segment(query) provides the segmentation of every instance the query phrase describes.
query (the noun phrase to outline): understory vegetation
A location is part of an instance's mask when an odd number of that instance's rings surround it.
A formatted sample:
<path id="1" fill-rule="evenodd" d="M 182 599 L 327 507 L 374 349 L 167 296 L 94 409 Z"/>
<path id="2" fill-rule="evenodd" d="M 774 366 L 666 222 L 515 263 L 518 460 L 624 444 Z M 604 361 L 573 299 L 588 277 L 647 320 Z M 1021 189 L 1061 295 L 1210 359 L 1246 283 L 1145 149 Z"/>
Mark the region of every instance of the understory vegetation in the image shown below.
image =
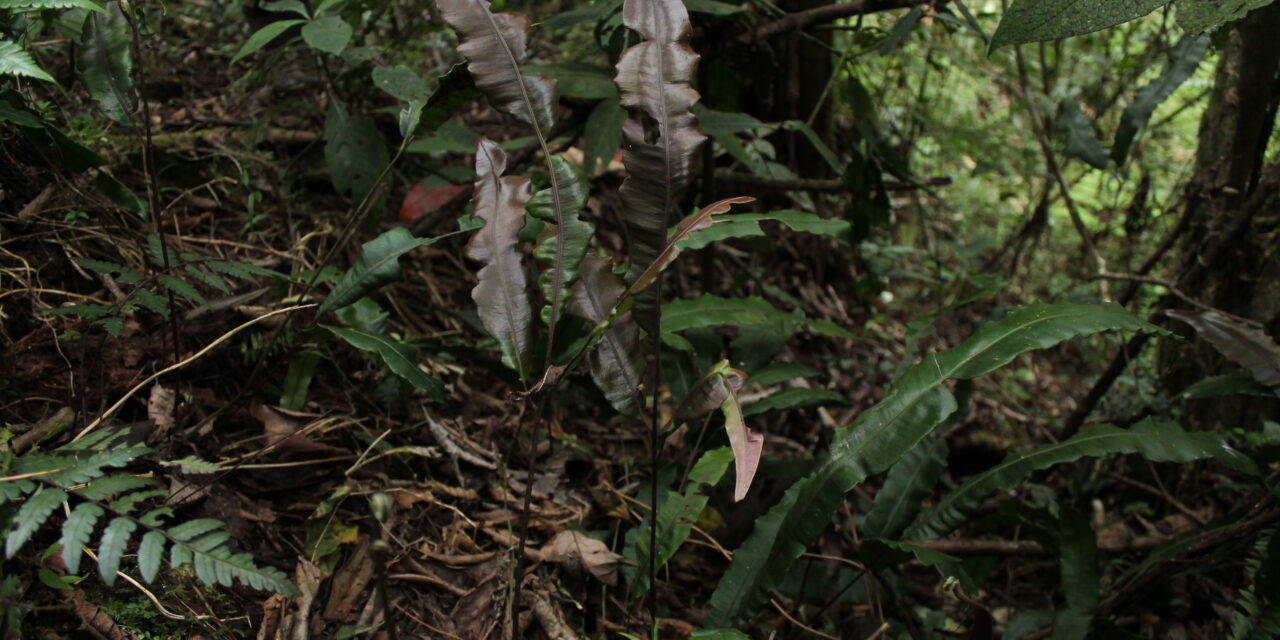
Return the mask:
<path id="1" fill-rule="evenodd" d="M 167 4 L 107 0 L 0 0 L 0 613 L 3 638 L 499 638 L 893 639 L 1280 638 L 1280 187 L 1275 121 L 1280 102 L 1280 5 L 1267 0 L 852 0 L 830 4 L 808 0 L 197 0 Z"/>

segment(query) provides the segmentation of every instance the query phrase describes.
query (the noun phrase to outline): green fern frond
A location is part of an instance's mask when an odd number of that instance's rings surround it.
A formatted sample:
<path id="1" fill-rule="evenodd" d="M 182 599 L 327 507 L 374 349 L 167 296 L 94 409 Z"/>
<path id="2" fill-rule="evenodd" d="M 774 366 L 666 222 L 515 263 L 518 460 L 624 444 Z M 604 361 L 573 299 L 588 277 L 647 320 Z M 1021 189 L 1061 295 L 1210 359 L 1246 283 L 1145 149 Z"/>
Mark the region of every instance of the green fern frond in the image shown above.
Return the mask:
<path id="1" fill-rule="evenodd" d="M 73 448 L 62 448 L 49 453 L 32 453 L 12 461 L 9 468 L 11 480 L 0 481 L 0 504 L 23 500 L 10 522 L 0 524 L 10 527 L 5 543 L 6 557 L 13 557 L 63 505 L 75 504 L 60 526 L 61 556 L 69 572 L 77 574 L 85 547 L 90 547 L 95 528 L 107 519 L 97 545 L 98 572 L 104 583 L 111 585 L 136 531 L 145 530 L 137 550 L 137 560 L 143 579 L 149 582 L 156 577 L 168 546 L 171 566 L 194 565 L 197 577 L 206 584 L 232 585 L 236 581 L 260 589 L 291 595 L 298 593 L 286 574 L 276 568 L 256 566 L 249 553 L 234 554 L 228 546 L 231 536 L 219 519 L 196 519 L 168 527 L 163 520 L 173 514 L 167 506 L 149 510 L 140 517 L 131 514 L 145 501 L 168 494 L 149 478 L 118 473 L 108 476 L 108 469 L 123 466 L 152 451 L 142 445 L 114 444 L 121 434 L 108 432 L 87 437 Z"/>
<path id="2" fill-rule="evenodd" d="M 1280 566 L 1280 530 L 1272 529 L 1255 546 L 1255 555 L 1246 559 L 1246 576 L 1251 584 L 1241 590 L 1236 604 L 1236 617 L 1232 620 L 1230 640 L 1263 640 L 1280 637 Z"/>
<path id="3" fill-rule="evenodd" d="M 98 12 L 104 12 L 100 6 L 90 0 L 0 0 L 0 9 L 43 10 L 82 8 Z"/>
<path id="4" fill-rule="evenodd" d="M 5 40 L 0 40 L 0 75 L 12 75 L 28 77 L 51 82 L 55 82 L 52 76 L 41 69 L 31 56 L 16 43 Z"/>

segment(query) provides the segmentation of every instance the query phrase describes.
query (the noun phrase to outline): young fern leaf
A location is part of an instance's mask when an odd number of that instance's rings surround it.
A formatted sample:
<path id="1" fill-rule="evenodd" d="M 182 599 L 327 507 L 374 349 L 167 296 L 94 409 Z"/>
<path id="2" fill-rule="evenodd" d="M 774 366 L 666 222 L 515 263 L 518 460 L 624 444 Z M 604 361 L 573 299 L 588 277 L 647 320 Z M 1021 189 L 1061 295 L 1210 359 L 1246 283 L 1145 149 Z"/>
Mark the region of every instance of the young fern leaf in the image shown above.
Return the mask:
<path id="1" fill-rule="evenodd" d="M 680 0 L 625 0 L 623 8 L 623 23 L 641 34 L 647 40 L 625 50 L 618 61 L 616 78 L 621 105 L 630 113 L 623 127 L 624 147 L 623 161 L 628 175 L 620 190 L 629 245 L 630 268 L 627 279 L 633 286 L 644 271 L 656 262 L 665 244 L 670 210 L 690 182 L 697 152 L 705 140 L 690 109 L 700 96 L 689 84 L 694 75 L 698 57 L 688 44 L 691 28 L 686 8 Z M 641 327 L 651 334 L 658 332 L 658 310 L 656 292 L 650 292 L 637 299 L 636 317 Z"/>
<path id="2" fill-rule="evenodd" d="M 752 613 L 788 573 L 792 563 L 823 530 L 847 493 L 871 475 L 887 470 L 957 408 L 956 400 L 943 383 L 949 379 L 971 379 L 1001 367 L 1023 352 L 1050 347 L 1067 339 L 1107 330 L 1155 330 L 1116 304 L 1035 304 L 1015 309 L 1002 319 L 985 324 L 960 346 L 931 356 L 910 368 L 892 384 L 884 399 L 837 433 L 827 459 L 814 472 L 789 488 L 779 503 L 757 521 L 750 537 L 734 555 L 734 560 L 713 595 L 709 626 L 725 626 Z"/>
<path id="3" fill-rule="evenodd" d="M 556 325 L 563 301 L 564 275 L 569 230 L 565 227 L 567 209 L 558 175 L 547 141 L 552 129 L 558 100 L 554 79 L 524 75 L 520 69 L 526 60 L 530 21 L 525 15 L 511 12 L 493 14 L 488 0 L 438 0 L 437 4 L 443 17 L 459 34 L 459 51 L 468 61 L 468 68 L 475 80 L 475 85 L 483 92 L 494 107 L 532 126 L 535 136 L 541 147 L 550 183 L 549 189 L 556 227 L 555 256 L 552 274 L 547 346 L 548 360 L 554 342 Z"/>
<path id="4" fill-rule="evenodd" d="M 601 336 L 599 345 L 588 353 L 588 366 L 594 381 L 614 409 L 625 415 L 639 418 L 640 406 L 637 395 L 644 371 L 644 358 L 641 350 L 638 327 L 628 312 L 620 314 L 610 322 L 610 314 L 625 288 L 611 270 L 610 259 L 588 254 L 581 263 L 581 278 L 575 285 L 567 307 L 569 312 L 599 325 L 608 324 Z"/>
<path id="5" fill-rule="evenodd" d="M 477 275 L 479 284 L 471 291 L 482 323 L 499 342 L 506 364 L 516 370 L 521 380 L 529 380 L 534 373 L 533 356 L 532 315 L 525 274 L 517 247 L 517 235 L 525 222 L 525 207 L 530 197 L 529 180 L 518 176 L 503 176 L 506 166 L 506 154 L 492 141 L 482 139 L 477 143 L 476 164 L 477 179 L 473 198 L 474 216 L 483 220 L 486 224 L 475 231 L 466 248 L 466 256 L 484 264 Z"/>
<path id="6" fill-rule="evenodd" d="M 569 300 L 570 288 L 580 275 L 580 266 L 594 231 L 592 225 L 582 220 L 578 215 L 586 204 L 587 195 L 582 179 L 576 168 L 563 157 L 552 156 L 550 163 L 560 189 L 561 222 L 557 222 L 557 206 L 553 190 L 549 188 L 534 193 L 527 205 L 528 212 L 534 217 L 554 225 L 544 237 L 539 240 L 534 250 L 534 258 L 548 267 L 539 274 L 539 286 L 547 305 L 541 309 L 541 319 L 550 326 L 554 299 Z M 563 240 L 563 259 L 557 262 L 559 255 Z M 558 284 L 560 291 L 552 290 Z"/>

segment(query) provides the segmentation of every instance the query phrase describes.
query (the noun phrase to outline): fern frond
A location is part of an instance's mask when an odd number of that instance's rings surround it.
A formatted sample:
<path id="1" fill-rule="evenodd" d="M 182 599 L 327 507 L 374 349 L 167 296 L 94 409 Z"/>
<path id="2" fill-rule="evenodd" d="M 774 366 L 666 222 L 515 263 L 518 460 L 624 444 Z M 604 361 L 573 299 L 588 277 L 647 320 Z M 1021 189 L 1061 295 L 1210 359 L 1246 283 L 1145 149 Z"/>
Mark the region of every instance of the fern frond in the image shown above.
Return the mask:
<path id="1" fill-rule="evenodd" d="M 122 556 L 132 534 L 139 527 L 136 522 L 126 517 L 117 517 L 107 526 L 102 535 L 98 556 L 98 567 L 100 577 L 107 586 L 113 586 Z"/>
<path id="2" fill-rule="evenodd" d="M 48 10 L 55 9 L 61 9 L 82 8 L 103 13 L 103 8 L 90 0 L 0 0 L 0 9 Z"/>
<path id="3" fill-rule="evenodd" d="M 60 540 L 61 556 L 68 572 L 72 574 L 78 574 L 84 546 L 88 543 L 98 519 L 106 512 L 103 508 L 91 502 L 86 502 L 77 506 L 72 512 L 63 526 L 62 536 Z"/>
<path id="4" fill-rule="evenodd" d="M 0 75 L 10 75 L 23 76 L 53 82 L 53 78 L 40 68 L 33 58 L 16 43 L 6 40 L 0 40 Z"/>
<path id="5" fill-rule="evenodd" d="M 18 511 L 15 517 L 16 525 L 6 538 L 6 556 L 11 558 L 31 537 L 35 532 L 49 517 L 54 510 L 66 500 L 68 494 L 60 489 L 45 486 L 29 498 Z"/>
<path id="6" fill-rule="evenodd" d="M 198 304 L 203 304 L 207 303 L 207 299 L 193 286 L 189 283 L 172 275 L 162 274 L 156 278 L 164 287 L 185 298 Z"/>
<path id="7" fill-rule="evenodd" d="M 112 475 L 95 480 L 76 490 L 77 495 L 92 500 L 105 500 L 109 497 L 118 494 L 145 487 L 155 486 L 155 482 L 149 478 L 131 475 Z"/>
<path id="8" fill-rule="evenodd" d="M 138 549 L 138 561 L 139 569 L 144 580 L 149 583 L 153 581 L 158 572 L 163 557 L 166 540 L 162 532 L 153 530 L 144 535 Z"/>

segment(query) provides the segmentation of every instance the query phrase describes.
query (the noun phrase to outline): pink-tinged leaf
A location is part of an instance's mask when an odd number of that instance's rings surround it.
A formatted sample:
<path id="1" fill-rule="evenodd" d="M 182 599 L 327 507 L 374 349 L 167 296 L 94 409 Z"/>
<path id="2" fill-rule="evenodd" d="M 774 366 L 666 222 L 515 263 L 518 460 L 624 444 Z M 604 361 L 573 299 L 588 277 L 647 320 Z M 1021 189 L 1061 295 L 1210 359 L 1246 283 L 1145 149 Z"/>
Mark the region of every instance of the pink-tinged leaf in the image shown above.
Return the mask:
<path id="1" fill-rule="evenodd" d="M 608 258 L 588 254 L 581 262 L 581 278 L 575 285 L 568 303 L 569 312 L 599 325 L 612 319 L 607 330 L 601 335 L 599 344 L 588 355 L 588 364 L 594 381 L 614 408 L 625 415 L 636 416 L 640 415 L 640 405 L 637 397 L 645 366 L 639 338 L 639 330 L 629 312 L 611 315 L 625 288 L 612 272 Z"/>
<path id="2" fill-rule="evenodd" d="M 494 142 L 483 138 L 477 142 L 475 192 L 473 198 L 474 216 L 484 220 L 485 225 L 475 231 L 466 248 L 466 256 L 484 264 L 477 275 L 479 281 L 472 293 L 482 323 L 500 344 L 506 364 L 516 370 L 522 381 L 535 373 L 532 358 L 532 314 L 525 273 L 517 247 L 517 234 L 525 224 L 525 206 L 531 196 L 529 179 L 517 176 L 503 176 L 506 166 L 506 156 Z"/>
<path id="3" fill-rule="evenodd" d="M 621 104 L 630 115 L 623 127 L 624 164 L 629 174 L 620 191 L 628 237 L 630 265 L 627 280 L 633 283 L 655 260 L 665 245 L 669 212 L 690 182 L 697 152 L 705 140 L 690 109 L 700 96 L 689 84 L 694 75 L 698 57 L 687 43 L 691 30 L 687 11 L 680 0 L 624 0 L 623 23 L 642 34 L 647 40 L 625 50 L 619 58 L 615 79 Z M 657 299 L 651 294 L 638 298 L 636 313 L 641 326 L 652 333 L 657 331 Z"/>
<path id="4" fill-rule="evenodd" d="M 683 220 L 672 235 L 667 240 L 661 251 L 654 257 L 652 262 L 636 277 L 624 295 L 632 297 L 650 286 L 657 278 L 681 253 L 680 242 L 686 239 L 694 232 L 707 229 L 717 222 L 712 216 L 727 213 L 733 205 L 753 202 L 756 198 L 745 196 L 726 198 L 711 204 Z"/>
<path id="5" fill-rule="evenodd" d="M 417 184 L 406 194 L 399 212 L 399 219 L 402 223 L 407 225 L 446 204 L 455 196 L 468 188 L 466 185 L 448 185 L 428 187 L 423 180 Z"/>
<path id="6" fill-rule="evenodd" d="M 519 67 L 526 61 L 530 21 L 525 15 L 517 13 L 491 13 L 489 0 L 438 0 L 437 4 L 443 17 L 459 35 L 458 51 L 469 61 L 468 69 L 474 78 L 476 86 L 484 93 L 494 107 L 526 123 L 535 125 L 543 135 L 548 134 L 554 121 L 554 108 L 557 102 L 555 81 L 547 78 L 523 75 Z"/>
<path id="7" fill-rule="evenodd" d="M 762 434 L 750 430 L 745 424 L 741 408 L 734 391 L 730 390 L 726 395 L 721 407 L 725 420 L 725 426 L 735 460 L 735 479 L 734 502 L 741 501 L 745 496 L 751 484 L 758 468 L 760 458 L 762 454 L 764 438 Z"/>
<path id="8" fill-rule="evenodd" d="M 729 360 L 722 360 L 713 366 L 708 373 L 691 387 L 673 414 L 673 419 L 679 421 L 696 420 L 721 407 L 728 396 L 732 393 L 736 394 L 743 386 L 748 376 L 745 372 L 729 367 Z"/>

